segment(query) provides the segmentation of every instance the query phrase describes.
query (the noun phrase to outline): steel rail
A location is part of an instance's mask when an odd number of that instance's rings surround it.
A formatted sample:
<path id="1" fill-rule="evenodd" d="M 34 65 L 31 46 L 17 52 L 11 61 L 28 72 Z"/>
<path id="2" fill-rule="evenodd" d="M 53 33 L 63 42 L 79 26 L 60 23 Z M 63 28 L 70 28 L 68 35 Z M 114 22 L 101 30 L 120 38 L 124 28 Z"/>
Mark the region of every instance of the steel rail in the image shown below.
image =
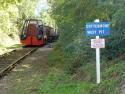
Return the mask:
<path id="1" fill-rule="evenodd" d="M 30 53 L 32 53 L 38 49 L 38 47 L 34 48 L 27 53 L 25 54 L 21 57 L 20 57 L 12 62 L 9 62 L 11 63 L 7 66 L 1 71 L 0 72 L 0 78 L 4 77 L 4 76 L 8 74 L 6 73 L 8 73 L 18 64 L 24 59 L 28 56 L 32 54 Z"/>

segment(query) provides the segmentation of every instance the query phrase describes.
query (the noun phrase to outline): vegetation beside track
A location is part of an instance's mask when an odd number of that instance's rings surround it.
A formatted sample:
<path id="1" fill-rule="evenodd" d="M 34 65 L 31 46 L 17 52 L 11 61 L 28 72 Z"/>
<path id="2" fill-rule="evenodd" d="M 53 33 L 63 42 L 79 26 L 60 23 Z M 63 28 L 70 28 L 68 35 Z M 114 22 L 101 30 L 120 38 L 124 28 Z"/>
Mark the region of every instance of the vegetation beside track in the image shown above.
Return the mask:
<path id="1" fill-rule="evenodd" d="M 54 67 L 56 71 L 60 71 L 61 69 L 61 73 L 57 73 L 56 75 L 55 71 L 51 71 L 54 75 L 54 79 L 49 76 L 48 76 L 46 81 L 45 79 L 45 83 L 47 86 L 43 89 L 42 90 L 43 86 L 42 85 L 40 90 L 41 94 L 45 91 L 46 89 L 45 94 L 62 94 L 62 92 L 67 92 L 64 94 L 122 94 L 124 84 L 125 76 L 124 74 L 125 70 L 125 63 L 124 65 L 125 60 L 124 53 L 125 48 L 124 41 L 125 35 L 124 31 L 125 31 L 124 27 L 125 21 L 125 16 L 124 7 L 125 1 L 121 0 L 118 1 L 114 0 L 61 0 L 49 0 L 52 5 L 52 16 L 55 20 L 59 29 L 60 33 L 60 37 L 58 41 L 55 46 L 54 50 L 50 55 L 49 59 L 51 63 L 50 62 L 50 66 Z M 103 38 L 106 38 L 106 47 L 105 49 L 101 49 L 101 84 L 97 85 L 96 84 L 95 60 L 95 50 L 90 48 L 90 39 L 94 37 L 87 37 L 85 34 L 85 30 L 83 30 L 84 26 L 85 26 L 86 22 L 93 22 L 93 21 L 98 18 L 102 21 L 107 21 L 111 22 L 111 35 Z M 62 78 L 62 80 L 61 81 L 58 79 Z M 75 86 L 78 89 L 74 89 Z M 63 75 L 58 75 L 61 74 Z"/>
<path id="2" fill-rule="evenodd" d="M 125 63 L 125 58 L 113 59 L 115 60 L 109 61 L 105 61 L 101 62 L 101 84 L 97 85 L 96 82 L 95 61 L 87 62 L 80 62 L 84 64 L 77 67 L 78 66 L 76 66 L 79 62 L 73 63 L 75 64 L 71 63 L 69 65 L 69 59 L 64 58 L 60 53 L 54 51 L 50 54 L 49 59 L 49 65 L 51 68 L 50 73 L 46 76 L 41 84 L 41 86 L 38 94 L 122 94 L 121 92 L 125 89 L 123 88 L 125 76 L 124 69 L 125 71 L 125 66 L 124 61 Z"/>
<path id="3" fill-rule="evenodd" d="M 125 74 L 125 64 L 124 66 L 125 59 L 124 55 L 125 49 L 125 31 L 124 27 L 125 21 L 125 11 L 124 13 L 125 7 L 125 1 L 121 0 L 64 0 L 49 0 L 52 7 L 52 17 L 55 21 L 59 29 L 60 33 L 60 37 L 58 41 L 54 47 L 54 51 L 50 54 L 49 59 L 49 65 L 52 67 L 48 76 L 44 78 L 44 82 L 41 82 L 41 86 L 38 93 L 43 94 L 62 94 L 62 92 L 73 94 L 120 94 L 122 90 L 125 90 L 121 87 L 124 86 Z M 16 31 L 21 28 L 22 21 L 26 18 L 31 18 L 32 14 L 34 17 L 34 11 L 37 0 L 32 1 L 30 0 L 2 0 L 0 10 L 1 15 L 0 32 L 7 34 L 8 37 L 12 39 L 13 36 Z M 106 48 L 101 50 L 101 68 L 102 81 L 100 85 L 95 84 L 96 80 L 95 73 L 95 50 L 90 48 L 90 37 L 86 37 L 84 27 L 87 22 L 91 22 L 98 18 L 102 21 L 107 21 L 111 22 L 111 35 L 106 37 Z M 0 49 L 6 47 L 1 43 L 5 43 L 5 41 L 2 41 L 3 37 L 0 37 Z M 45 18 L 44 14 L 42 18 Z M 4 36 L 5 40 L 7 38 Z M 22 89 L 20 92 L 24 90 Z"/>
<path id="4" fill-rule="evenodd" d="M 46 0 L 1 0 L 0 3 L 0 54 L 2 54 L 9 50 L 7 48 L 13 45 L 18 44 L 20 43 L 19 38 L 20 31 L 22 31 L 23 24 L 26 19 L 38 19 L 43 21 L 43 23 L 47 23 L 45 24 L 53 27 L 55 26 L 54 22 L 55 24 L 54 20 L 52 20 L 50 16 L 47 12 L 47 11 L 49 8 L 49 7 L 46 2 Z"/>
<path id="5" fill-rule="evenodd" d="M 21 43 L 19 41 L 19 32 L 22 28 L 23 21 L 28 18 L 36 17 L 35 16 L 35 12 L 36 6 L 38 2 L 38 0 L 1 0 L 0 3 L 0 54 L 6 53 L 8 51 L 8 47 L 12 46 L 13 45 Z"/>

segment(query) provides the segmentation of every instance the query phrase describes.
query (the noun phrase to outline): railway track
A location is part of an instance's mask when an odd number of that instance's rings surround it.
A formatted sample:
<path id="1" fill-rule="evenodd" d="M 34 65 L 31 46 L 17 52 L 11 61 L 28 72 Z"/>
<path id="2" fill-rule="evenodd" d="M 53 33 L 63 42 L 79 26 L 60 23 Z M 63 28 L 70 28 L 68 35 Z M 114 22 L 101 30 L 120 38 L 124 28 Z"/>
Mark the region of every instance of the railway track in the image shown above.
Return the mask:
<path id="1" fill-rule="evenodd" d="M 22 60 L 32 53 L 33 52 L 37 50 L 39 48 L 37 47 L 33 48 L 24 48 L 16 50 L 13 51 L 7 54 L 5 54 L 5 55 L 0 57 L 0 78 L 4 77 L 6 74 L 10 72 L 10 70 L 12 70 L 15 66 L 16 65 L 22 61 L 20 60 Z"/>

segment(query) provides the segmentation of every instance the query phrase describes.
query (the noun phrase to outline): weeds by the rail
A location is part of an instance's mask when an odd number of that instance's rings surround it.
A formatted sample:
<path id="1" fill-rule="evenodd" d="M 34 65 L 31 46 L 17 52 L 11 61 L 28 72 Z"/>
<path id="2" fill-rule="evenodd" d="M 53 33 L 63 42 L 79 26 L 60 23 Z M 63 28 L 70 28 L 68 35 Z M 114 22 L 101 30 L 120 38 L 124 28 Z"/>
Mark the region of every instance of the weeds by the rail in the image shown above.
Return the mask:
<path id="1" fill-rule="evenodd" d="M 125 60 L 124 58 L 111 61 L 103 61 L 101 64 L 101 82 L 98 86 L 96 83 L 96 77 L 95 62 L 91 61 L 92 62 L 85 63 L 79 67 L 77 67 L 73 73 L 70 71 L 74 70 L 74 67 L 69 67 L 72 69 L 68 70 L 67 69 L 66 65 L 70 65 L 73 64 L 69 62 L 64 59 L 63 58 L 59 59 L 59 56 L 57 56 L 58 51 L 53 53 L 51 53 L 49 57 L 49 63 L 52 68 L 49 74 L 48 75 L 41 84 L 41 86 L 38 94 L 121 94 L 122 91 L 124 91 L 123 85 L 124 87 L 125 71 L 125 66 L 124 62 Z M 66 64 L 69 63 L 71 64 Z M 65 60 L 65 64 L 64 62 Z"/>
<path id="2" fill-rule="evenodd" d="M 8 47 L 1 45 L 0 46 L 0 55 L 2 55 L 6 53 L 10 52 L 15 49 L 20 48 L 21 48 L 21 44 L 16 44 Z"/>
<path id="3" fill-rule="evenodd" d="M 94 84 L 87 82 L 77 81 L 72 79 L 71 75 L 67 74 L 66 74 L 62 71 L 58 69 L 51 69 L 51 71 L 48 75 L 44 80 L 39 91 L 39 94 L 84 94 L 82 93 L 87 94 L 89 94 L 89 91 L 86 91 L 90 89 L 94 86 Z"/>

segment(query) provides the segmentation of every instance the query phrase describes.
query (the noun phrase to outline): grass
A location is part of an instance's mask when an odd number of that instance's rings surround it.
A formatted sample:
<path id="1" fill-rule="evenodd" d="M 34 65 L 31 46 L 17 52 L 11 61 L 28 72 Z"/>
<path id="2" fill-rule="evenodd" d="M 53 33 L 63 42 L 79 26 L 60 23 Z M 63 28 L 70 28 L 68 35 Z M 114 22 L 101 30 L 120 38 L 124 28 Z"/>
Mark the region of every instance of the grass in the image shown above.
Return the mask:
<path id="1" fill-rule="evenodd" d="M 3 46 L 5 45 L 0 45 L 0 55 L 1 55 L 8 52 L 12 51 L 14 49 L 20 48 L 21 46 L 21 44 L 15 44 L 9 47 Z"/>
<path id="2" fill-rule="evenodd" d="M 52 69 L 51 71 L 45 79 L 41 86 L 41 87 L 38 94 L 84 94 L 82 93 L 87 94 L 89 94 L 89 91 L 94 85 L 91 83 L 84 82 L 72 80 L 70 75 L 66 74 L 61 71 L 57 69 L 55 70 L 56 69 Z"/>
<path id="3" fill-rule="evenodd" d="M 26 86 L 16 86 L 17 92 L 15 93 L 19 94 L 21 92 L 24 94 L 23 91 L 28 91 L 28 88 L 29 89 L 33 89 L 29 87 L 31 86 L 39 88 L 40 89 L 32 90 L 38 93 L 36 94 L 122 94 L 121 91 L 122 84 L 120 83 L 123 83 L 125 79 L 125 60 L 124 58 L 120 59 L 117 58 L 116 60 L 112 61 L 103 61 L 101 68 L 102 68 L 101 73 L 101 82 L 98 86 L 96 83 L 95 62 L 92 61 L 90 62 L 85 63 L 79 67 L 76 68 L 74 72 L 75 73 L 69 74 L 72 72 L 68 72 L 75 69 L 71 69 L 67 70 L 68 66 L 74 63 L 70 63 L 70 60 L 64 56 L 61 55 L 63 55 L 63 51 L 62 53 L 56 52 L 57 53 L 52 52 L 49 57 L 48 59 L 49 61 L 48 63 L 50 67 L 49 73 L 43 77 L 44 76 L 37 75 L 37 77 L 33 78 L 34 79 L 28 81 Z M 17 48 L 21 46 L 19 45 L 15 45 L 11 47 L 15 47 Z M 36 81 L 37 82 L 39 82 L 39 86 L 38 84 L 35 86 Z M 73 68 L 75 67 L 71 67 L 69 68 Z M 21 87 L 23 88 L 18 88 Z M 28 93 L 30 92 L 26 92 Z M 25 81 L 24 82 L 25 84 Z"/>
<path id="4" fill-rule="evenodd" d="M 23 45 L 19 44 L 15 44 L 7 48 L 12 48 L 10 49 L 15 48 L 19 48 Z"/>
<path id="5" fill-rule="evenodd" d="M 56 58 L 56 53 L 51 53 L 49 58 L 50 66 L 53 68 L 48 75 L 44 80 L 40 87 L 39 93 L 37 94 L 122 94 L 121 91 L 122 91 L 121 88 L 122 87 L 121 83 L 123 83 L 125 79 L 125 59 L 123 58 L 121 59 L 117 58 L 116 60 L 108 61 L 103 61 L 103 63 L 101 65 L 101 83 L 97 85 L 96 83 L 95 62 L 91 61 L 92 62 L 85 63 L 80 67 L 76 69 L 76 71 L 72 74 L 68 74 L 71 72 L 66 72 L 65 68 L 63 67 L 67 66 L 65 64 L 69 62 L 65 61 L 66 59 L 61 58 L 61 62 L 60 63 L 60 59 L 57 58 L 61 56 L 57 56 Z M 56 66 L 58 65 L 59 67 Z M 62 64 L 62 69 L 61 67 Z M 64 62 L 66 63 L 63 63 Z M 81 79 L 82 78 L 84 79 Z"/>

